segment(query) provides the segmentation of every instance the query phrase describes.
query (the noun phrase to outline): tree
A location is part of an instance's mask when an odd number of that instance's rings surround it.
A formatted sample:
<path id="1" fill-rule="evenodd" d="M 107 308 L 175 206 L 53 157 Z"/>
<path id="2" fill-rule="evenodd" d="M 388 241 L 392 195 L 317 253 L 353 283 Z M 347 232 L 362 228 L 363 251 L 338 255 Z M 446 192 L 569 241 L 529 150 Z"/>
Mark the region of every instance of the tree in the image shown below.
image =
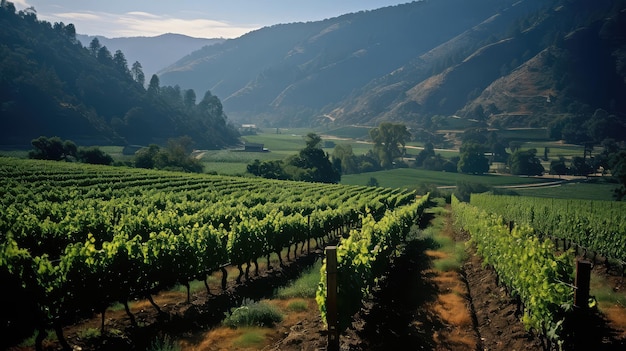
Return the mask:
<path id="1" fill-rule="evenodd" d="M 184 92 L 184 99 L 183 99 L 185 107 L 188 109 L 192 109 L 196 104 L 196 95 L 194 90 L 193 89 L 189 89 Z"/>
<path id="2" fill-rule="evenodd" d="M 203 112 L 207 113 L 211 116 L 215 117 L 219 117 L 223 115 L 223 107 L 221 102 L 218 97 L 213 95 L 210 91 L 207 91 L 202 99 L 198 105 L 199 109 Z"/>
<path id="3" fill-rule="evenodd" d="M 66 26 L 63 22 L 58 22 L 53 25 L 53 29 L 62 35 L 66 37 L 70 42 L 75 43 L 77 42 L 76 37 L 76 31 L 74 25 L 70 23 Z M 2 7 L 1 3 L 0 7 Z"/>
<path id="4" fill-rule="evenodd" d="M 487 130 L 479 128 L 472 128 L 465 130 L 461 137 L 462 143 L 470 143 L 481 144 L 487 144 L 488 140 Z"/>
<path id="5" fill-rule="evenodd" d="M 31 145 L 35 148 L 29 152 L 29 158 L 36 159 L 61 161 L 59 160 L 67 160 L 71 157 L 75 157 L 77 152 L 77 146 L 73 141 L 65 140 L 65 141 L 58 137 L 47 138 L 47 137 L 42 136 L 31 141 Z"/>
<path id="6" fill-rule="evenodd" d="M 320 136 L 314 133 L 308 133 L 305 138 L 306 147 L 297 154 L 287 160 L 285 168 L 285 172 L 290 175 L 292 179 L 313 182 L 334 183 L 338 183 L 341 177 L 340 171 L 333 167 L 332 163 L 330 162 L 328 154 L 323 151 L 320 146 L 322 140 Z"/>
<path id="7" fill-rule="evenodd" d="M 602 109 L 597 109 L 592 116 L 592 117 L 584 122 L 583 127 L 586 129 L 587 133 L 593 142 L 598 143 L 607 138 L 611 138 L 623 140 L 624 133 L 626 130 L 624 123 L 619 120 L 617 116 L 609 114 L 608 112 Z"/>
<path id="8" fill-rule="evenodd" d="M 70 23 L 69 24 L 65 26 L 64 30 L 65 34 L 71 42 L 75 44 L 79 42 L 77 41 L 76 36 L 76 30 L 74 24 Z"/>
<path id="9" fill-rule="evenodd" d="M 16 9 L 13 3 L 6 0 L 2 0 L 0 4 L 0 9 L 12 14 L 16 13 Z"/>
<path id="10" fill-rule="evenodd" d="M 283 170 L 283 166 L 282 161 L 278 160 L 273 160 L 260 162 L 257 158 L 252 164 L 247 165 L 247 171 L 252 174 L 258 176 L 269 179 L 288 179 Z"/>
<path id="11" fill-rule="evenodd" d="M 614 194 L 615 198 L 619 201 L 623 200 L 626 195 L 626 151 L 622 150 L 611 155 L 609 162 L 610 167 L 612 175 L 618 182 L 620 184 L 619 187 L 614 190 Z"/>
<path id="12" fill-rule="evenodd" d="M 149 95 L 158 95 L 160 92 L 160 82 L 159 77 L 155 74 L 152 75 L 147 91 Z"/>
<path id="13" fill-rule="evenodd" d="M 429 158 L 435 156 L 434 147 L 434 146 L 431 142 L 427 142 L 424 146 L 424 148 L 420 151 L 416 157 L 415 162 L 416 166 L 419 167 L 423 166 L 424 162 Z"/>
<path id="14" fill-rule="evenodd" d="M 588 175 L 594 171 L 593 168 L 587 161 L 584 157 L 576 156 L 572 158 L 572 161 L 570 166 L 570 170 L 573 175 L 584 176 Z"/>
<path id="15" fill-rule="evenodd" d="M 97 55 L 98 61 L 99 61 L 104 64 L 108 65 L 112 63 L 113 62 L 113 58 L 110 52 L 106 46 L 102 46 L 98 51 Z"/>
<path id="16" fill-rule="evenodd" d="M 84 148 L 82 147 L 78 149 L 77 157 L 80 162 L 92 164 L 111 165 L 113 162 L 113 158 L 107 154 L 97 147 L 88 147 Z"/>
<path id="17" fill-rule="evenodd" d="M 504 142 L 500 139 L 495 131 L 493 131 L 488 134 L 486 143 L 487 147 L 487 150 L 490 150 L 492 154 L 491 159 L 492 162 L 506 162 L 509 156 L 506 150 L 506 146 Z"/>
<path id="18" fill-rule="evenodd" d="M 141 64 L 137 61 L 135 61 L 132 66 L 131 70 L 131 74 L 134 80 L 138 83 L 143 87 L 145 84 L 145 76 L 142 70 L 142 68 Z"/>
<path id="19" fill-rule="evenodd" d="M 519 150 L 515 152 L 510 156 L 509 161 L 509 165 L 511 174 L 518 175 L 527 175 L 529 176 L 542 175 L 545 170 L 540 161 L 536 156 L 537 150 L 535 149 L 531 149 L 527 150 Z"/>
<path id="20" fill-rule="evenodd" d="M 457 165 L 457 169 L 460 173 L 477 174 L 481 174 L 485 173 L 489 171 L 489 163 L 488 159 L 484 156 L 484 146 L 474 143 L 469 142 L 463 145 L 460 150 L 460 157 L 459 161 Z"/>
<path id="21" fill-rule="evenodd" d="M 569 171 L 568 167 L 566 165 L 564 157 L 560 157 L 559 160 L 552 160 L 550 164 L 550 167 L 549 174 L 554 175 L 566 175 Z"/>
<path id="22" fill-rule="evenodd" d="M 394 159 L 402 156 L 405 152 L 404 148 L 411 135 L 404 124 L 396 124 L 388 122 L 383 122 L 376 128 L 372 129 L 369 133 L 370 137 L 374 143 L 374 151 L 378 157 L 381 167 L 386 168 L 392 168 Z"/>
<path id="23" fill-rule="evenodd" d="M 188 172 L 202 173 L 203 167 L 199 160 L 195 158 L 191 155 L 193 151 L 193 146 L 194 144 L 192 138 L 188 136 L 180 136 L 182 137 L 168 139 L 166 148 L 165 149 L 167 164 L 162 167 L 163 169 L 178 170 Z"/>
<path id="24" fill-rule="evenodd" d="M 128 68 L 128 64 L 126 59 L 125 56 L 121 50 L 116 50 L 116 51 L 113 57 L 113 61 L 117 69 L 125 75 L 129 75 L 130 73 L 129 69 Z"/>
<path id="25" fill-rule="evenodd" d="M 150 145 L 139 150 L 135 153 L 134 162 L 136 168 L 143 168 L 150 169 L 154 168 L 156 155 L 160 152 L 160 147 L 155 144 L 150 144 Z"/>
<path id="26" fill-rule="evenodd" d="M 320 136 L 314 133 L 310 133 L 305 136 L 306 146 L 299 153 L 288 158 L 284 161 L 268 161 L 260 162 L 257 160 L 247 166 L 247 171 L 252 174 L 266 178 L 281 179 L 287 179 L 312 182 L 338 183 L 341 177 L 340 171 L 331 162 L 328 154 L 323 151 L 320 146 L 322 140 Z"/>
<path id="27" fill-rule="evenodd" d="M 152 168 L 177 171 L 200 173 L 204 170 L 200 161 L 192 156 L 193 146 L 193 140 L 188 136 L 180 136 L 182 137 L 168 139 L 167 145 L 164 149 L 153 143 L 146 148 L 140 149 L 135 155 L 135 167 L 140 168 Z"/>
<path id="28" fill-rule="evenodd" d="M 337 144 L 334 148 L 332 154 L 333 160 L 340 160 L 340 169 L 342 174 L 351 174 L 358 173 L 358 166 L 356 158 L 353 152 L 352 146 L 349 144 Z"/>
<path id="29" fill-rule="evenodd" d="M 98 38 L 96 37 L 90 42 L 89 46 L 89 50 L 91 54 L 95 57 L 99 56 L 98 55 L 98 53 L 102 46 L 101 45 Z"/>

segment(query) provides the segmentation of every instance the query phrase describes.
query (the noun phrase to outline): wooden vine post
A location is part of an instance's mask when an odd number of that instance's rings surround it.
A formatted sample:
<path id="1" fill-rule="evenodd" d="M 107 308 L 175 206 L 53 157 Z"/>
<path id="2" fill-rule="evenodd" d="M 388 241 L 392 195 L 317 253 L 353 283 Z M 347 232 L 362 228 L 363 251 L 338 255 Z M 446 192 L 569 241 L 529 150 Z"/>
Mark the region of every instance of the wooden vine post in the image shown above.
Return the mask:
<path id="1" fill-rule="evenodd" d="M 575 279 L 574 302 L 574 306 L 584 309 L 588 308 L 589 304 L 590 290 L 590 284 L 591 262 L 586 260 L 580 259 L 576 261 L 576 274 Z"/>
<path id="2" fill-rule="evenodd" d="M 326 304 L 327 310 L 328 340 L 327 351 L 339 351 L 338 313 L 337 298 L 338 289 L 337 288 L 337 257 L 336 246 L 327 246 L 325 252 L 326 250 L 327 299 Z"/>

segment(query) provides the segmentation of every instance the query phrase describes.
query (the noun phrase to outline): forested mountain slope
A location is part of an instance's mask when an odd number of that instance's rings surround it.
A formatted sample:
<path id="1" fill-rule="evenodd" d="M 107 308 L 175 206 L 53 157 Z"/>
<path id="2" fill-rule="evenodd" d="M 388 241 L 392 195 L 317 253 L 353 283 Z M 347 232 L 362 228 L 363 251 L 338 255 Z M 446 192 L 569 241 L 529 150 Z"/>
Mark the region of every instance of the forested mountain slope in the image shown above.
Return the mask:
<path id="1" fill-rule="evenodd" d="M 227 121 L 219 98 L 201 91 L 197 105 L 195 93 L 175 87 L 161 86 L 158 77 L 145 77 L 142 72 L 130 69 L 123 52 L 119 51 L 113 53 L 105 47 L 84 48 L 76 38 L 76 29 L 72 24 L 50 23 L 38 20 L 34 12 L 27 10 L 17 12 L 13 4 L 4 1 L 0 9 L 0 109 L 0 142 L 4 145 L 29 145 L 31 140 L 43 136 L 50 137 L 55 136 L 76 142 L 80 145 L 135 144 L 147 145 L 151 143 L 164 144 L 168 139 L 186 135 L 192 138 L 198 148 L 215 148 L 238 143 L 238 133 Z"/>

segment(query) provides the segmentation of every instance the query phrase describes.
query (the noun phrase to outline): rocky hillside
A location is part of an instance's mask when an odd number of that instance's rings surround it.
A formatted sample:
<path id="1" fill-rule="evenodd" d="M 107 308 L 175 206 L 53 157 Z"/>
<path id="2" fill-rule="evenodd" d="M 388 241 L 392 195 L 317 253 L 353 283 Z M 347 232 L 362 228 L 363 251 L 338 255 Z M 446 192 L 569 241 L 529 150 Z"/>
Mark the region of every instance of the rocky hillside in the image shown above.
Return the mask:
<path id="1" fill-rule="evenodd" d="M 223 100 L 226 113 L 235 121 L 271 126 L 298 126 L 325 123 L 374 125 L 384 120 L 401 121 L 415 127 L 435 128 L 433 117 L 454 115 L 495 126 L 545 126 L 559 116 L 582 113 L 591 115 L 597 108 L 626 119 L 626 105 L 620 97 L 626 92 L 624 81 L 625 44 L 624 15 L 626 1 L 544 0 L 425 0 L 375 10 L 349 14 L 317 22 L 281 24 L 261 29 L 195 52 L 158 74 L 163 82 L 197 90 L 208 89 Z"/>

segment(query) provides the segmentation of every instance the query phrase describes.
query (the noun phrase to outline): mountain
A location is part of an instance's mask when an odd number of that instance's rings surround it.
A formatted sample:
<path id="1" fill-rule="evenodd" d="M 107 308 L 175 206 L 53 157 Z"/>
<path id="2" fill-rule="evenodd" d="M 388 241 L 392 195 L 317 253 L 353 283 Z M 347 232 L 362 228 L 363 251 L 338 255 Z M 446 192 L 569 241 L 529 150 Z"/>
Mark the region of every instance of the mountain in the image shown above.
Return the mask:
<path id="1" fill-rule="evenodd" d="M 112 54 L 105 46 L 91 50 L 83 47 L 76 37 L 76 29 L 72 24 L 52 23 L 38 20 L 34 12 L 27 10 L 17 12 L 12 2 L 2 2 L 0 9 L 0 68 L 0 142 L 4 145 L 30 145 L 30 141 L 41 136 L 51 137 L 56 136 L 83 145 L 165 144 L 169 138 L 190 136 L 198 148 L 218 148 L 239 143 L 239 134 L 229 122 L 217 97 L 207 92 L 196 100 L 195 92 L 160 84 L 159 79 L 151 79 L 146 90 L 143 82 L 131 71 L 123 53 Z"/>
<path id="2" fill-rule="evenodd" d="M 457 61 L 435 74 L 422 75 L 424 62 L 437 55 L 438 48 L 420 58 L 419 63 L 401 67 L 403 85 L 392 103 L 378 105 L 382 110 L 376 117 L 383 120 L 412 116 L 414 121 L 436 115 L 455 115 L 487 122 L 489 126 L 504 127 L 545 126 L 557 116 L 570 113 L 591 113 L 598 107 L 617 114 L 626 112 L 626 105 L 619 102 L 626 92 L 623 71 L 619 73 L 620 61 L 624 59 L 623 50 L 625 42 L 622 35 L 624 11 L 615 11 L 610 1 L 585 2 L 561 1 L 528 16 L 511 28 L 510 34 L 494 38 L 468 55 L 462 55 Z M 335 110 L 337 116 L 349 121 L 358 122 L 367 116 L 368 106 L 362 102 L 375 100 L 378 92 L 391 89 L 398 84 L 398 79 L 389 78 L 370 85 L 359 94 L 357 99 L 348 102 Z M 489 28 L 508 15 L 504 12 L 473 29 Z M 460 36 L 464 42 L 470 42 L 467 31 Z M 447 44 L 455 49 L 459 46 Z"/>
<path id="3" fill-rule="evenodd" d="M 162 82 L 200 90 L 209 90 L 223 101 L 225 110 L 234 121 L 269 126 L 306 126 L 324 123 L 376 125 L 382 121 L 399 121 L 418 128 L 446 127 L 432 124 L 436 116 L 455 116 L 476 121 L 485 126 L 547 126 L 557 118 L 579 114 L 591 115 L 597 109 L 602 109 L 624 121 L 626 114 L 624 71 L 625 54 L 624 23 L 625 1 L 545 0 L 424 0 L 341 16 L 316 22 L 280 24 L 255 31 L 194 52 L 158 73 Z"/>
<path id="4" fill-rule="evenodd" d="M 112 53 L 119 49 L 124 53 L 127 59 L 131 64 L 137 61 L 141 63 L 144 72 L 147 78 L 158 72 L 158 71 L 167 67 L 188 54 L 200 49 L 205 46 L 223 42 L 225 39 L 217 38 L 212 39 L 202 38 L 196 38 L 179 34 L 169 33 L 152 37 L 131 37 L 109 38 L 102 36 L 93 36 L 78 34 L 76 36 L 83 46 L 88 47 L 93 39 L 97 38 L 101 45 L 107 47 Z"/>

